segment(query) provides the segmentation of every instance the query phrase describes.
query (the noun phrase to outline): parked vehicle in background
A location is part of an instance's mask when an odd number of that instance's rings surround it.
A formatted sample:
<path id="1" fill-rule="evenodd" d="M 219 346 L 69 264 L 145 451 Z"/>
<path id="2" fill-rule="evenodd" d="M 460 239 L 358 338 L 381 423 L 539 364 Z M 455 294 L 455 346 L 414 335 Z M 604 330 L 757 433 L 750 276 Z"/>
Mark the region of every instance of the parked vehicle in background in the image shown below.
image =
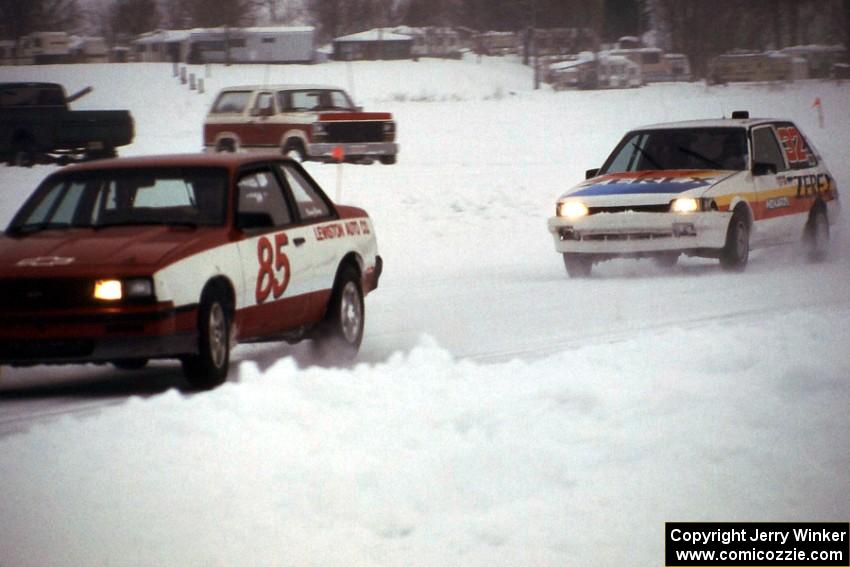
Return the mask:
<path id="1" fill-rule="evenodd" d="M 399 148 L 396 139 L 396 124 L 391 114 L 386 112 L 365 112 L 355 105 L 344 90 L 327 86 L 296 85 L 242 86 L 224 89 L 217 96 L 207 115 L 204 127 L 204 150 L 220 152 L 276 150 L 285 155 L 298 159 L 330 162 L 340 160 L 367 163 L 377 160 L 385 164 L 395 164 Z"/>
<path id="2" fill-rule="evenodd" d="M 600 169 L 588 170 L 587 179 L 558 198 L 555 215 L 547 224 L 570 277 L 589 275 L 593 264 L 618 257 L 651 257 L 663 265 L 672 266 L 681 254 L 718 259 L 725 269 L 741 270 L 746 266 L 751 248 L 802 241 L 811 260 L 824 257 L 830 237 L 830 226 L 837 219 L 839 208 L 837 184 L 814 148 L 792 121 L 777 119 L 750 119 L 747 112 L 735 112 L 732 119 L 688 121 L 648 126 L 627 133 Z"/>
<path id="3" fill-rule="evenodd" d="M 122 369 L 140 368 L 153 358 L 179 358 L 188 381 L 199 388 L 212 387 L 226 380 L 232 343 L 315 339 L 319 352 L 334 361 L 353 359 L 362 341 L 365 317 L 364 296 L 377 287 L 382 268 L 372 221 L 362 209 L 334 204 L 298 163 L 281 157 L 201 154 L 113 159 L 70 166 L 47 177 L 16 214 L 0 240 L 0 364 L 22 365 L 109 362 Z"/>
<path id="4" fill-rule="evenodd" d="M 4 159 L 11 165 L 31 166 L 36 162 L 58 160 L 62 163 L 76 159 L 96 159 L 118 155 L 115 148 L 130 144 L 134 137 L 134 121 L 127 110 L 95 110 L 77 111 L 69 109 L 69 103 L 92 91 L 90 87 L 68 98 L 62 85 L 54 83 L 28 82 L 24 83 L 0 83 L 0 159 Z"/>

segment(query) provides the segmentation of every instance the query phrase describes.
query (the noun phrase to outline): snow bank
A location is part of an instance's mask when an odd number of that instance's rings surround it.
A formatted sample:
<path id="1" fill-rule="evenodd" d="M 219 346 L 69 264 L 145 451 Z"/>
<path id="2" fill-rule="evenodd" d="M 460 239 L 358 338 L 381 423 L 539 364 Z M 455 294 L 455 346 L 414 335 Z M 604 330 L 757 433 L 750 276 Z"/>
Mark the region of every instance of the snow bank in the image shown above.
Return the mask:
<path id="1" fill-rule="evenodd" d="M 427 337 L 413 351 L 348 371 L 318 368 L 299 370 L 289 358 L 262 373 L 251 363 L 242 363 L 238 381 L 200 395 L 167 394 L 105 410 L 93 417 L 69 418 L 0 440 L 0 470 L 8 489 L 0 492 L 0 554 L 5 565 L 482 565 L 654 564 L 660 561 L 664 520 L 847 520 L 847 471 L 850 467 L 847 409 L 850 405 L 850 360 L 836 354 L 850 345 L 850 307 L 664 331 L 620 341 L 587 345 L 536 361 L 483 365 L 457 360 Z"/>

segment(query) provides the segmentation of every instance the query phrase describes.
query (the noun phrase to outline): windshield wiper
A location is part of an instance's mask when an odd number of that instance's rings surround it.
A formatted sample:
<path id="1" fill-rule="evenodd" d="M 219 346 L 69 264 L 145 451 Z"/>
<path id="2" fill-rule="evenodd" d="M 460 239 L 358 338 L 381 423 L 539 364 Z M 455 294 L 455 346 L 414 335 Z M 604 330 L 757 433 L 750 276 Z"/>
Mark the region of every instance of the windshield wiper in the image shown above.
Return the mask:
<path id="1" fill-rule="evenodd" d="M 677 146 L 677 149 L 681 152 L 701 160 L 714 168 L 719 169 L 725 169 L 722 164 L 707 157 L 695 151 L 685 147 Z"/>
<path id="2" fill-rule="evenodd" d="M 638 146 L 636 142 L 632 142 L 632 146 L 648 161 L 658 170 L 662 170 L 664 169 L 653 156 L 652 156 L 645 150 L 639 146 Z"/>

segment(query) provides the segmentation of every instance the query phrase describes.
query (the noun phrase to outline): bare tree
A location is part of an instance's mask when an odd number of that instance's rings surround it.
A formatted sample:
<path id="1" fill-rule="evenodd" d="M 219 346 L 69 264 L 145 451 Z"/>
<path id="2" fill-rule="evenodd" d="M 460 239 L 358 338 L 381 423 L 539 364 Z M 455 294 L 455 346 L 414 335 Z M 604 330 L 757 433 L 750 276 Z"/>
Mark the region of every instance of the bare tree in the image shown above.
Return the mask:
<path id="1" fill-rule="evenodd" d="M 261 6 L 263 0 L 230 0 L 212 3 L 205 0 L 188 0 L 188 11 L 191 25 L 201 27 L 238 26 L 248 25 L 254 23 L 257 9 Z"/>
<path id="2" fill-rule="evenodd" d="M 3 36 L 9 39 L 15 39 L 36 31 L 75 31 L 78 26 L 83 23 L 83 12 L 80 8 L 77 0 L 0 0 L 0 24 Z"/>

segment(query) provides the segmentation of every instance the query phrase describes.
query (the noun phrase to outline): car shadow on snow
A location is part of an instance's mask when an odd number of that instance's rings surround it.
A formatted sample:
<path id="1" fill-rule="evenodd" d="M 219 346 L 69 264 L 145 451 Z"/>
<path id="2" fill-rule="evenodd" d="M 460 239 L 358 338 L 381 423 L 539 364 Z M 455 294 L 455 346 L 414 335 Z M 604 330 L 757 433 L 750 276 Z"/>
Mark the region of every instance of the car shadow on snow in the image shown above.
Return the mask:
<path id="1" fill-rule="evenodd" d="M 122 370 L 109 366 L 88 365 L 78 366 L 44 366 L 24 368 L 3 367 L 3 374 L 0 378 L 0 403 L 8 401 L 60 397 L 85 398 L 97 399 L 102 398 L 140 396 L 147 397 L 175 389 L 185 393 L 194 392 L 183 376 L 179 363 L 163 362 L 154 362 L 142 369 L 134 370 Z"/>

